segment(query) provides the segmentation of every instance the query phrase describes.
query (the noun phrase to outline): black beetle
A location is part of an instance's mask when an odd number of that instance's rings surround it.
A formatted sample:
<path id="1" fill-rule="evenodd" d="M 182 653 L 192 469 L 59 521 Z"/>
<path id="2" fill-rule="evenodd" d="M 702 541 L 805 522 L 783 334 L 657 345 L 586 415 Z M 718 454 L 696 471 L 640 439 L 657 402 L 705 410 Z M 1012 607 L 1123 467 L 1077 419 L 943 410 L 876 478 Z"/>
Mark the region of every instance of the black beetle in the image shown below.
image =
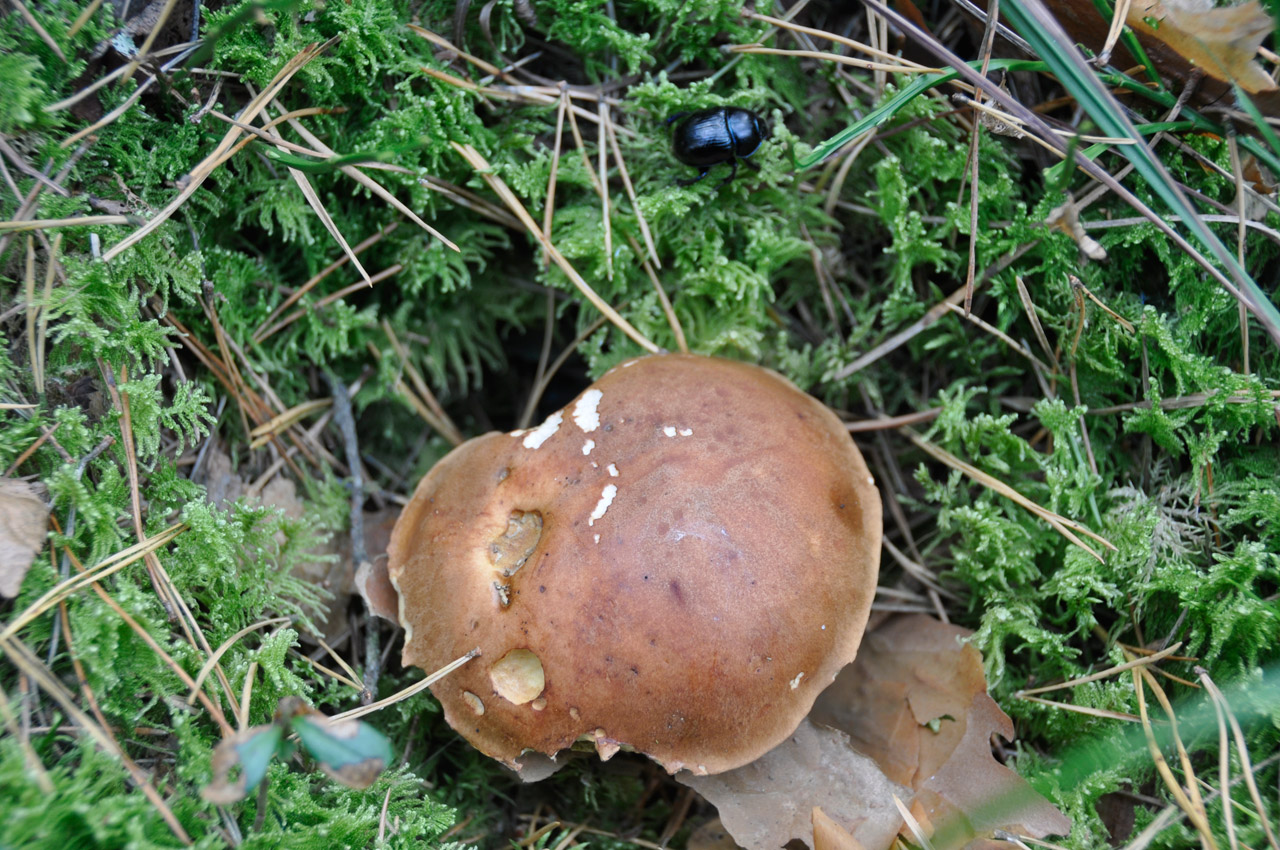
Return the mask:
<path id="1" fill-rule="evenodd" d="M 698 178 L 679 181 L 681 185 L 689 185 L 702 179 L 715 164 L 727 162 L 732 166 L 731 174 L 720 185 L 726 184 L 735 178 L 739 159 L 752 155 L 769 136 L 768 126 L 755 112 L 736 107 L 715 107 L 688 114 L 679 114 L 668 119 L 668 123 L 683 118 L 675 130 L 673 141 L 673 153 L 682 163 L 700 168 Z M 748 166 L 758 170 L 754 164 L 747 162 Z"/>

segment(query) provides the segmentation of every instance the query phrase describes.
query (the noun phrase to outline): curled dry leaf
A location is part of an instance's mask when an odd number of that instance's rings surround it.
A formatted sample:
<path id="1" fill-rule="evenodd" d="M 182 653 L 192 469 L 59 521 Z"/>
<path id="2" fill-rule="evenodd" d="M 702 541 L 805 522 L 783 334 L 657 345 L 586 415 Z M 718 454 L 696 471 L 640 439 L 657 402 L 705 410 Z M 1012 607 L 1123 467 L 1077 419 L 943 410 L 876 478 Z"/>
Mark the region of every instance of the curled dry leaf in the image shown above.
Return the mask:
<path id="1" fill-rule="evenodd" d="M 17 595 L 23 580 L 35 556 L 42 549 L 46 534 L 49 508 L 36 489 L 28 483 L 14 479 L 0 478 L 0 596 L 11 598 Z"/>
<path id="2" fill-rule="evenodd" d="M 818 699 L 810 718 L 849 732 L 854 747 L 875 759 L 891 779 L 914 790 L 910 808 L 919 821 L 935 828 L 935 847 L 957 847 L 997 829 L 1038 837 L 1069 832 L 1070 822 L 1018 775 L 992 757 L 990 734 L 1013 739 L 1013 723 L 987 694 L 981 656 L 974 647 L 960 642 L 969 632 L 922 615 L 893 618 L 865 638 L 857 658 Z"/>
<path id="3" fill-rule="evenodd" d="M 710 820 L 698 827 L 690 836 L 686 845 L 686 850 L 738 850 L 738 845 L 717 817 Z"/>
<path id="4" fill-rule="evenodd" d="M 1250 94 L 1276 90 L 1277 85 L 1256 60 L 1259 48 L 1275 24 L 1258 0 L 1253 0 L 1234 6 L 1216 7 L 1211 0 L 1135 0 L 1129 8 L 1126 23 L 1134 30 L 1163 42 L 1194 66 L 1217 80 L 1237 83 Z"/>
<path id="5" fill-rule="evenodd" d="M 824 813 L 820 807 L 815 807 L 812 812 L 813 840 L 813 850 L 864 850 L 863 845 L 847 831 L 844 827 L 837 823 Z"/>
<path id="6" fill-rule="evenodd" d="M 276 755 L 282 744 L 283 729 L 275 724 L 265 724 L 258 726 L 250 727 L 218 744 L 214 751 L 212 760 L 213 780 L 199 792 L 204 800 L 217 805 L 228 805 L 240 801 L 262 781 L 272 758 Z"/>
<path id="7" fill-rule="evenodd" d="M 812 810 L 819 806 L 867 848 L 878 850 L 889 847 L 903 822 L 892 802 L 893 794 L 910 796 L 910 791 L 889 780 L 872 759 L 853 750 L 845 733 L 804 720 L 788 739 L 755 761 L 734 770 L 702 777 L 681 770 L 675 780 L 692 788 L 716 806 L 724 826 L 741 846 L 750 850 L 776 850 L 795 838 L 814 846 Z"/>
<path id="8" fill-rule="evenodd" d="M 1018 775 L 992 757 L 990 734 L 1013 738 L 1012 722 L 987 694 L 981 657 L 976 649 L 959 641 L 970 632 L 923 616 L 893 617 L 865 637 L 857 658 L 818 699 L 808 719 L 784 743 L 749 765 L 717 775 L 698 777 L 682 771 L 675 779 L 699 792 L 718 808 L 724 826 L 746 850 L 774 850 L 797 838 L 818 850 L 886 850 L 906 826 L 893 797 L 906 801 L 911 813 L 936 848 L 978 847 L 998 829 L 1036 837 L 1069 832 L 1070 822 Z"/>

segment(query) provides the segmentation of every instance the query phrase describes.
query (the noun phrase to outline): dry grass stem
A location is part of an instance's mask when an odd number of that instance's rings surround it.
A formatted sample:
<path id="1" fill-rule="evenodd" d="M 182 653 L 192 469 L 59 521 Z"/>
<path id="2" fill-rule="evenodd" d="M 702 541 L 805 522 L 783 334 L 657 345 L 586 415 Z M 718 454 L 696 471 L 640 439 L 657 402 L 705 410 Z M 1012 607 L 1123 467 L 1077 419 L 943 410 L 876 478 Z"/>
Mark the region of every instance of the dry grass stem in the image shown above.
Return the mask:
<path id="1" fill-rule="evenodd" d="M 867 70 L 891 73 L 918 74 L 932 74 L 941 73 L 939 69 L 920 67 L 903 64 L 886 64 L 832 53 L 804 50 L 795 50 L 780 48 L 769 48 L 757 45 L 732 45 L 727 50 L 732 53 L 773 55 L 822 60 Z"/>
<path id="2" fill-rule="evenodd" d="M 1034 696 L 1017 695 L 1018 699 L 1050 707 L 1101 718 L 1132 722 L 1141 722 L 1141 717 L 1128 713 L 1077 705 L 1049 700 Z"/>
<path id="3" fill-rule="evenodd" d="M 1148 714 L 1143 684 L 1147 684 L 1165 709 L 1170 721 L 1172 734 L 1181 758 L 1186 755 L 1181 740 L 1177 733 L 1175 716 L 1162 690 L 1152 676 L 1141 668 L 1131 670 L 1143 730 L 1153 762 L 1161 778 L 1179 806 L 1191 821 L 1200 835 L 1202 845 L 1208 850 L 1217 850 L 1217 845 L 1208 822 L 1204 807 L 1194 781 L 1194 772 L 1190 769 L 1189 760 L 1184 761 L 1184 772 L 1192 780 L 1188 785 L 1189 792 L 1178 782 L 1159 747 Z"/>
<path id="4" fill-rule="evenodd" d="M 354 682 L 359 682 L 362 678 L 343 657 L 339 654 L 318 634 L 314 634 L 313 637 L 332 659 L 340 666 L 347 676 Z M 355 396 L 355 390 L 354 385 L 350 389 L 350 395 Z M 361 686 L 356 685 L 358 690 Z"/>
<path id="5" fill-rule="evenodd" d="M 126 70 L 121 83 L 129 81 L 133 73 L 149 55 L 151 49 L 179 0 L 166 0 L 142 45 L 138 49 L 135 57 Z"/>
<path id="6" fill-rule="evenodd" d="M 552 243 L 546 239 L 523 205 L 502 179 L 491 173 L 491 167 L 474 147 L 453 142 L 452 146 L 477 170 L 485 181 L 520 219 L 530 234 L 541 243 L 553 260 L 586 298 L 620 330 L 643 348 L 652 353 L 658 353 L 660 349 L 637 330 L 612 307 L 605 302 L 587 283 Z"/>
<path id="7" fill-rule="evenodd" d="M 957 305 L 947 304 L 948 309 L 963 319 L 975 325 L 1003 342 L 1014 351 L 1030 361 L 1038 368 L 1046 372 L 1050 371 L 1050 367 L 1038 359 L 1030 350 L 995 327 L 972 313 Z"/>
<path id="8" fill-rule="evenodd" d="M 567 90 L 562 88 L 558 106 L 556 128 L 546 198 L 544 205 L 543 233 L 549 242 L 552 236 L 552 226 L 555 208 L 555 196 L 562 145 L 562 140 L 564 121 L 568 101 Z M 545 268 L 551 260 L 545 249 L 542 254 L 542 263 Z"/>
<path id="9" fill-rule="evenodd" d="M 612 280 L 614 276 L 613 267 L 613 247 L 610 200 L 608 190 L 607 147 L 605 138 L 607 134 L 606 127 L 610 121 L 608 108 L 602 100 L 598 105 L 598 118 L 599 128 L 597 142 L 597 164 L 599 175 L 600 194 L 602 205 L 602 221 L 604 236 L 604 249 L 607 279 Z"/>
<path id="10" fill-rule="evenodd" d="M 256 449 L 269 442 L 271 438 L 313 413 L 330 407 L 334 401 L 330 398 L 325 398 L 305 402 L 290 409 L 274 417 L 269 421 L 252 429 L 249 435 L 253 439 L 250 445 L 250 449 Z"/>
<path id="11" fill-rule="evenodd" d="M 17 470 L 28 459 L 47 441 L 51 438 L 61 425 L 63 423 L 57 423 L 52 427 L 47 429 L 26 449 L 20 454 L 0 477 L 7 478 L 12 477 Z"/>
<path id="12" fill-rule="evenodd" d="M 29 735 L 25 733 L 14 712 L 12 705 L 3 688 L 0 688 L 0 713 L 3 717 L 5 727 L 22 750 L 27 769 L 33 778 L 37 788 L 46 794 L 54 794 L 55 788 L 47 771 L 31 744 Z"/>
<path id="13" fill-rule="evenodd" d="M 289 654 L 307 664 L 323 674 L 341 683 L 350 687 L 358 693 L 364 692 L 364 686 L 356 679 L 351 678 L 322 664 L 297 650 L 291 649 Z"/>
<path id="14" fill-rule="evenodd" d="M 133 780 L 156 809 L 176 837 L 184 844 L 190 846 L 192 840 L 152 784 L 149 776 L 134 763 L 109 733 L 104 722 L 100 724 L 84 712 L 77 704 L 58 678 L 51 673 L 34 653 L 19 640 L 11 637 L 2 637 L 0 641 L 0 648 L 20 670 L 35 682 L 59 704 L 71 720 L 88 734 L 99 747 L 121 761 Z"/>
<path id="15" fill-rule="evenodd" d="M 461 432 L 438 401 L 421 374 L 411 361 L 405 348 L 387 320 L 383 319 L 381 323 L 382 329 L 395 350 L 419 395 L 429 408 L 442 427 L 437 429 L 455 447 L 464 441 Z"/>
<path id="16" fill-rule="evenodd" d="M 251 338 L 253 343 L 261 343 L 269 336 L 268 329 L 277 318 L 304 295 L 335 271 L 347 263 L 349 258 L 345 253 L 341 257 L 319 272 L 288 296 L 259 326 L 254 332 Z M 354 246 L 352 250 L 357 256 L 361 253 L 387 236 L 399 226 L 399 222 L 393 222 Z"/>
<path id="17" fill-rule="evenodd" d="M 634 253 L 640 258 L 642 266 L 655 290 L 666 318 L 675 338 L 678 349 L 683 353 L 689 353 L 689 349 L 683 329 L 675 312 L 671 302 L 664 289 L 653 266 L 645 259 L 639 245 L 631 235 L 627 233 L 627 239 Z"/>
<path id="18" fill-rule="evenodd" d="M 859 433 L 897 429 L 901 427 L 927 423 L 937 418 L 942 413 L 943 407 L 939 407 L 893 417 L 883 416 L 877 418 L 844 422 L 846 430 L 852 433 Z"/>
<path id="19" fill-rule="evenodd" d="M 611 121 L 606 121 L 605 127 L 614 158 L 627 195 L 631 202 L 635 216 L 648 252 L 649 261 L 656 268 L 662 268 L 648 224 L 645 218 L 628 173 L 617 139 L 615 124 Z"/>
<path id="20" fill-rule="evenodd" d="M 328 718 L 331 723 L 357 718 L 382 709 L 415 695 L 454 671 L 481 654 L 477 647 L 418 682 L 388 697 Z"/>
<path id="21" fill-rule="evenodd" d="M 1063 536 L 1101 562 L 1104 558 L 1077 535 L 1086 536 L 1114 551 L 1116 547 L 1100 535 L 1081 524 L 1038 505 L 1005 483 L 971 465 L 925 439 L 909 428 L 903 428 L 901 432 L 918 447 L 937 460 L 954 469 L 960 471 L 978 483 L 1009 499 L 1045 521 Z"/>
<path id="22" fill-rule="evenodd" d="M 1020 697 L 1074 687 L 1091 682 L 1109 678 L 1117 674 L 1134 668 L 1153 664 L 1174 655 L 1183 644 L 1178 643 L 1165 649 L 1137 659 L 1126 662 L 1098 672 L 1057 684 L 1022 690 L 1015 693 L 1015 697 Z"/>
<path id="23" fill-rule="evenodd" d="M 744 13 L 744 17 L 766 23 L 776 28 L 803 34 L 830 41 L 848 47 L 853 50 L 903 65 L 919 71 L 938 72 L 942 69 L 930 68 L 900 56 L 831 32 L 799 25 L 789 21 L 749 11 Z"/>
<path id="24" fill-rule="evenodd" d="M 263 336 L 264 340 L 282 330 L 303 317 L 309 312 L 317 312 L 332 303 L 354 293 L 370 287 L 398 274 L 404 267 L 398 263 L 381 271 L 364 281 L 349 285 L 339 290 L 324 296 L 312 304 L 295 311 L 267 330 Z"/>
<path id="25" fill-rule="evenodd" d="M 381 185 L 354 166 L 344 165 L 338 168 L 341 172 L 369 190 L 455 252 L 460 252 L 461 248 L 423 220 L 412 210 Z M 328 156 L 338 155 L 295 119 L 289 118 L 289 124 L 307 143 Z M 279 104 L 275 104 L 280 113 L 285 111 Z"/>
<path id="26" fill-rule="evenodd" d="M 169 219 L 204 182 L 243 133 L 238 127 L 231 127 L 216 148 L 189 173 L 182 189 L 175 198 L 146 224 L 107 251 L 103 256 L 103 261 L 109 261 L 153 232 Z M 239 114 L 239 120 L 250 124 L 299 70 L 338 41 L 336 36 L 323 43 L 310 45 L 302 50 L 284 65 L 264 91 L 250 101 Z"/>
<path id="27" fill-rule="evenodd" d="M 0 630 L 0 639 L 10 638 L 64 599 L 96 581 L 111 575 L 141 559 L 148 553 L 162 548 L 189 529 L 184 523 L 178 523 L 151 537 L 109 556 L 82 574 L 64 579 L 28 606 Z"/>
<path id="28" fill-rule="evenodd" d="M 1269 846 L 1274 850 L 1280 850 L 1280 845 L 1272 825 L 1265 816 L 1266 810 L 1255 780 L 1255 767 L 1252 765 L 1244 734 L 1234 713 L 1224 695 L 1210 677 L 1208 671 L 1198 666 L 1195 671 L 1214 704 L 1220 723 L 1224 715 L 1230 726 L 1242 769 L 1242 778 L 1248 789 L 1258 817 L 1263 827 Z M 1229 788 L 1235 781 L 1228 782 L 1224 772 L 1220 791 L 1224 798 L 1224 803 L 1229 809 Z"/>
<path id="29" fill-rule="evenodd" d="M 68 227 L 114 225 L 131 225 L 138 224 L 142 219 L 132 215 L 96 215 L 94 216 L 79 216 L 57 219 L 41 219 L 13 220 L 0 222 L 0 232 L 22 232 L 37 231 Z"/>
<path id="30" fill-rule="evenodd" d="M 1186 409 L 1205 405 L 1211 402 L 1218 402 L 1234 404 L 1250 404 L 1259 402 L 1258 394 L 1247 391 L 1238 391 L 1229 393 L 1197 393 L 1160 400 L 1156 405 L 1163 410 Z M 1107 415 L 1141 409 L 1150 409 L 1153 404 L 1149 401 L 1140 401 L 1086 411 L 1093 415 Z M 1262 398 L 1272 400 L 1280 400 L 1280 389 L 1261 393 Z"/>
<path id="31" fill-rule="evenodd" d="M 244 628 L 234 634 L 221 644 L 209 657 L 201 668 L 192 685 L 186 701 L 188 705 L 193 705 L 205 679 L 213 670 L 224 653 L 237 643 L 239 639 L 254 631 L 268 626 L 289 623 L 290 617 L 278 617 L 260 621 Z"/>
<path id="32" fill-rule="evenodd" d="M 40 38 L 64 64 L 69 61 L 57 43 L 37 19 L 20 0 L 10 0 L 11 5 L 15 8 L 27 23 L 37 34 Z"/>
<path id="33" fill-rule="evenodd" d="M 65 37 L 69 40 L 72 40 L 102 6 L 103 0 L 92 0 L 77 17 L 67 32 Z"/>

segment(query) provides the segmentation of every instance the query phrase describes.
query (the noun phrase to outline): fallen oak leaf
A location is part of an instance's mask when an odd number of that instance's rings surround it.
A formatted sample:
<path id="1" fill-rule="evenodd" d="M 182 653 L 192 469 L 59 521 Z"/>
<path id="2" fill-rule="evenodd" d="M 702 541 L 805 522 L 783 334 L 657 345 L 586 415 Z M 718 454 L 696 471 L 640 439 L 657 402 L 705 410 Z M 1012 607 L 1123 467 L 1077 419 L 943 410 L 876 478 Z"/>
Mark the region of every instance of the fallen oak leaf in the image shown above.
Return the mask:
<path id="1" fill-rule="evenodd" d="M 1235 6 L 1215 7 L 1212 0 L 1135 0 L 1130 6 L 1125 21 L 1132 29 L 1166 44 L 1194 66 L 1201 68 L 1207 75 L 1221 81 L 1237 83 L 1250 94 L 1277 90 L 1277 85 L 1256 60 L 1260 46 L 1275 24 L 1258 0 L 1250 0 Z"/>
<path id="2" fill-rule="evenodd" d="M 813 850 L 864 850 L 863 845 L 842 826 L 826 815 L 820 807 L 815 807 L 812 811 L 813 843 Z"/>
<path id="3" fill-rule="evenodd" d="M 35 556 L 42 549 L 46 537 L 49 508 L 37 490 L 32 485 L 16 479 L 0 478 L 0 596 L 11 598 L 16 596 Z"/>
<path id="4" fill-rule="evenodd" d="M 805 721 L 783 743 L 752 763 L 723 773 L 700 776 L 685 770 L 674 775 L 677 782 L 692 788 L 717 807 L 722 824 L 745 850 L 776 850 L 795 838 L 814 845 L 813 809 L 819 806 L 867 849 L 887 850 L 903 823 L 892 802 L 893 795 L 910 795 L 911 791 L 889 780 L 872 759 L 852 749 L 846 733 Z"/>
<path id="5" fill-rule="evenodd" d="M 857 658 L 818 699 L 809 718 L 848 732 L 854 747 L 875 759 L 890 779 L 916 791 L 900 795 L 911 802 L 912 815 L 935 830 L 935 847 L 957 847 L 1001 829 L 1038 837 L 1069 832 L 1071 822 L 1020 777 L 991 756 L 990 737 L 994 732 L 1011 741 L 1014 732 L 1012 722 L 987 694 L 981 656 L 973 646 L 960 642 L 969 632 L 922 615 L 895 617 L 865 637 Z"/>

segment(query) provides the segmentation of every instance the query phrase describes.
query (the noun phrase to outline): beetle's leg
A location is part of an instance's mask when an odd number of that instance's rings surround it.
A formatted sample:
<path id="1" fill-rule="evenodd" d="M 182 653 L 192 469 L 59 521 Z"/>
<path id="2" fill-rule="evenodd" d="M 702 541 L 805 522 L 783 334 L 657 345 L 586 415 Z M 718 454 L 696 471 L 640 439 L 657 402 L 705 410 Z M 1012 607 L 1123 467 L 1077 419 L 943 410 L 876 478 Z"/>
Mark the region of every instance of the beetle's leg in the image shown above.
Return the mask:
<path id="1" fill-rule="evenodd" d="M 698 178 L 688 179 L 681 179 L 677 181 L 677 185 L 684 186 L 689 186 L 698 182 L 706 176 L 709 171 L 709 166 L 705 167 L 701 167 Z"/>
<path id="2" fill-rule="evenodd" d="M 761 171 L 760 166 L 749 159 L 742 159 L 741 161 L 743 165 L 745 165 L 758 173 Z"/>
<path id="3" fill-rule="evenodd" d="M 731 172 L 729 176 L 719 184 L 718 188 L 730 183 L 736 176 L 737 167 L 738 163 L 738 159 L 736 157 L 728 161 L 730 162 L 731 168 Z"/>

